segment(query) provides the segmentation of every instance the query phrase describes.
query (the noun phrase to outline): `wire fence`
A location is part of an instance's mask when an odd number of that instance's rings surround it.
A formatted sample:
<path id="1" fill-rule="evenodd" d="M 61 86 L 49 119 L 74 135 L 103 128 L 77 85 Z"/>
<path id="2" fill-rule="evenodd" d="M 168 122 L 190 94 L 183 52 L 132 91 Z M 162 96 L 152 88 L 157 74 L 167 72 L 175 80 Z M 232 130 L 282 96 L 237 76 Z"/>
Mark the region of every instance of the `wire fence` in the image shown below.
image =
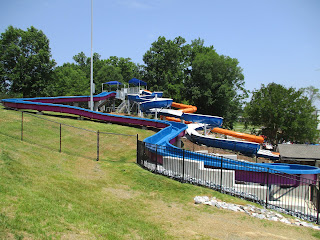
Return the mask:
<path id="1" fill-rule="evenodd" d="M 187 151 L 183 149 L 165 147 L 146 143 L 138 140 L 138 135 L 132 135 L 90 130 L 55 121 L 34 113 L 35 112 L 18 111 L 21 115 L 6 121 L 11 123 L 7 124 L 5 128 L 1 129 L 1 133 L 51 150 L 96 160 L 115 160 L 119 157 L 109 152 L 115 149 L 124 149 L 128 143 L 128 137 L 137 137 L 137 164 L 151 171 L 179 181 L 203 186 L 257 203 L 265 207 L 309 221 L 319 223 L 319 203 L 320 195 L 318 179 L 313 175 L 291 175 L 247 162 L 236 161 L 221 157 L 214 157 L 204 154 Z"/>
<path id="2" fill-rule="evenodd" d="M 1 133 L 20 139 L 23 141 L 34 144 L 52 150 L 78 156 L 97 160 L 104 159 L 111 160 L 117 156 L 110 156 L 109 152 L 115 148 L 124 147 L 128 141 L 128 137 L 135 137 L 138 135 L 133 135 L 91 130 L 84 128 L 73 126 L 49 119 L 41 115 L 38 115 L 32 112 L 18 111 L 21 115 L 20 116 L 10 120 L 10 124 L 6 124 L 6 128 L 1 129 Z M 132 143 L 134 144 L 136 138 L 132 138 Z"/>
<path id="3" fill-rule="evenodd" d="M 276 210 L 282 213 L 294 216 L 312 222 L 319 224 L 319 184 L 316 176 L 312 175 L 291 175 L 254 164 L 248 162 L 236 161 L 220 156 L 216 157 L 175 148 L 159 146 L 150 144 L 137 140 L 137 163 L 141 166 L 155 173 L 163 175 L 179 181 L 207 187 L 218 191 L 227 194 L 257 203 L 267 208 Z"/>

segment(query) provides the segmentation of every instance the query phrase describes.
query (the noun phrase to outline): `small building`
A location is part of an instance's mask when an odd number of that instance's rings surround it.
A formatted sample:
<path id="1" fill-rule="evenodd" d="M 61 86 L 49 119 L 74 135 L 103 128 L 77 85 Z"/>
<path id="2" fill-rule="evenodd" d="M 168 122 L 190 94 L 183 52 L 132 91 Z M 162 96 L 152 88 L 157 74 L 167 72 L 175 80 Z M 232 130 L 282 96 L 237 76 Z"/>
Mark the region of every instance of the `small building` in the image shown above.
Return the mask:
<path id="1" fill-rule="evenodd" d="M 320 167 L 320 145 L 297 144 L 279 144 L 278 146 L 278 150 L 280 154 L 279 161 L 279 162 L 283 163 L 287 163 L 300 164 L 309 165 L 313 166 Z"/>

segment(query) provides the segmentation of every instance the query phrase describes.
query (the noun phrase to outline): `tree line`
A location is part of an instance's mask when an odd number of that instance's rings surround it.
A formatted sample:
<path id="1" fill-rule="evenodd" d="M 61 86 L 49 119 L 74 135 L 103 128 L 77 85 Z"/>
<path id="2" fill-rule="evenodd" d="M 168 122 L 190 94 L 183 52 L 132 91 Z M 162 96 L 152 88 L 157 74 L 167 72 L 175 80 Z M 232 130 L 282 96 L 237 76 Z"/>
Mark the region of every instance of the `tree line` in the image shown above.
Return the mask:
<path id="1" fill-rule="evenodd" d="M 103 83 L 110 81 L 119 81 L 126 84 L 133 77 L 146 81 L 150 91 L 164 91 L 164 96 L 172 98 L 176 101 L 197 106 L 199 113 L 224 117 L 224 127 L 231 129 L 241 113 L 249 124 L 263 126 L 261 133 L 267 136 L 274 141 L 285 141 L 289 139 L 300 142 L 314 142 L 317 137 L 317 131 L 312 130 L 318 122 L 312 113 L 315 110 L 311 100 L 305 95 L 313 93 L 313 98 L 319 98 L 318 89 L 313 88 L 296 90 L 292 88 L 288 89 L 276 83 L 271 84 L 253 92 L 252 99 L 246 103 L 249 91 L 244 88 L 244 75 L 237 59 L 217 53 L 213 46 L 205 46 L 204 41 L 200 38 L 187 43 L 185 39 L 180 36 L 171 40 L 160 36 L 143 56 L 144 64 L 136 64 L 129 58 L 113 56 L 103 60 L 98 53 L 93 53 L 94 74 L 94 82 L 98 90 Z M 24 30 L 9 26 L 0 36 L 0 90 L 2 98 L 11 96 L 18 97 L 89 95 L 90 91 L 90 59 L 82 51 L 73 57 L 73 62 L 57 66 L 55 61 L 52 57 L 49 45 L 49 40 L 43 32 L 33 27 Z M 284 128 L 282 124 L 288 125 L 288 121 L 293 126 L 306 126 L 303 128 Z M 268 117 L 267 110 L 273 115 Z M 267 109 L 271 103 L 273 109 Z M 295 136 L 289 133 L 295 130 Z M 290 115 L 290 122 L 286 114 Z M 271 98 L 278 95 L 277 99 Z M 289 90 L 289 94 L 284 92 Z M 273 96 L 268 96 L 268 92 Z"/>

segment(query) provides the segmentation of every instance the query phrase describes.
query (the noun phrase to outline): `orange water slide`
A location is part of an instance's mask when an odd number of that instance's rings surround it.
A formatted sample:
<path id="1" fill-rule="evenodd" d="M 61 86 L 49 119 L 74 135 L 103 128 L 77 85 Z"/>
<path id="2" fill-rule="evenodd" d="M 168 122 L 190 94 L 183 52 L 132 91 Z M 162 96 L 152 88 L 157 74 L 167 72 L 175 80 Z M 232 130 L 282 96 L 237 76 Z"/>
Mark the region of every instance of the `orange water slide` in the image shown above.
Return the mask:
<path id="1" fill-rule="evenodd" d="M 251 142 L 262 143 L 264 142 L 264 138 L 261 136 L 257 136 L 249 134 L 242 133 L 229 130 L 220 128 L 215 128 L 211 130 L 213 132 L 231 136 L 249 141 Z M 177 108 L 180 110 L 185 113 L 193 113 L 197 111 L 197 107 L 196 106 L 188 105 L 180 103 L 172 102 L 172 107 Z M 169 121 L 171 121 L 180 122 L 181 120 L 177 118 L 171 117 L 166 117 L 165 119 Z M 185 123 L 187 124 L 192 123 L 187 121 Z"/>
<path id="2" fill-rule="evenodd" d="M 264 142 L 264 138 L 261 136 L 257 136 L 249 134 L 242 133 L 229 130 L 220 128 L 214 128 L 210 131 L 217 133 L 231 136 L 242 139 L 246 140 L 251 142 L 262 143 Z"/>
<path id="3" fill-rule="evenodd" d="M 193 113 L 197 111 L 197 107 L 196 106 L 188 105 L 180 103 L 172 102 L 172 105 L 171 106 L 175 108 L 179 108 L 177 109 L 185 113 Z M 171 117 L 166 117 L 165 119 L 169 121 L 180 122 L 181 120 L 177 118 Z M 192 122 L 185 122 L 187 124 Z"/>

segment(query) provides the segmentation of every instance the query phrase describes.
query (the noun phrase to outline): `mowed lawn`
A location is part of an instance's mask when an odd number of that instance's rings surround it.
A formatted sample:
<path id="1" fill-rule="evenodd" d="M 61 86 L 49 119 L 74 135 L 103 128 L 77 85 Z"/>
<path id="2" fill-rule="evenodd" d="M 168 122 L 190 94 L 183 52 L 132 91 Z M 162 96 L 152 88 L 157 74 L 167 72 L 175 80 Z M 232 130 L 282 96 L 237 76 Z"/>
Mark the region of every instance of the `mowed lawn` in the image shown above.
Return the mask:
<path id="1" fill-rule="evenodd" d="M 252 218 L 242 213 L 237 213 L 206 206 L 194 204 L 193 198 L 198 195 L 215 196 L 221 200 L 241 204 L 248 204 L 245 201 L 204 188 L 178 182 L 162 176 L 153 174 L 139 167 L 136 163 L 136 134 L 141 140 L 155 133 L 152 131 L 139 128 L 91 121 L 88 119 L 78 120 L 77 116 L 46 112 L 42 115 L 35 115 L 24 114 L 23 129 L 23 141 L 21 141 L 21 112 L 4 109 L 1 105 L 0 110 L 0 239 L 315 239 L 320 236 L 317 231 L 301 227 L 296 227 L 274 222 Z M 100 161 L 96 161 L 97 151 L 97 130 L 107 133 L 123 134 L 122 135 L 106 134 L 99 134 L 99 151 Z M 61 150 L 60 154 L 60 126 L 61 122 Z"/>

